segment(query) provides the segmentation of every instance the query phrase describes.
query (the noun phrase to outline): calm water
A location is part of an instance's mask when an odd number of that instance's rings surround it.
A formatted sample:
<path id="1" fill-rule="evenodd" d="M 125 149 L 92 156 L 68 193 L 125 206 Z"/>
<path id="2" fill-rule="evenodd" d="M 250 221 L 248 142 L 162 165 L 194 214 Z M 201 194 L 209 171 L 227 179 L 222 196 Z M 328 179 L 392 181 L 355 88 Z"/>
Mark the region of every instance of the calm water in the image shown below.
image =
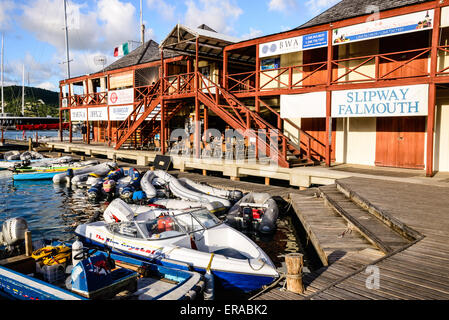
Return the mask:
<path id="1" fill-rule="evenodd" d="M 8 218 L 19 217 L 23 217 L 27 222 L 32 233 L 33 240 L 46 238 L 51 239 L 69 240 L 72 236 L 77 224 L 85 222 L 99 210 L 103 210 L 103 206 L 99 204 L 93 204 L 87 201 L 83 190 L 73 190 L 63 187 L 55 185 L 51 181 L 17 181 L 13 182 L 12 175 L 9 171 L 0 171 L 0 224 Z"/>
<path id="2" fill-rule="evenodd" d="M 98 212 L 103 213 L 108 204 L 94 204 L 87 200 L 86 189 L 72 189 L 65 186 L 54 185 L 51 181 L 19 181 L 13 182 L 12 175 L 9 171 L 0 171 L 0 225 L 9 218 L 22 217 L 26 220 L 31 231 L 33 240 L 46 239 L 56 239 L 66 241 L 73 239 L 76 226 L 85 223 Z M 288 208 L 280 207 L 281 216 L 278 220 L 277 232 L 273 236 L 262 237 L 254 233 L 247 233 L 270 257 L 279 269 L 285 272 L 284 262 L 286 253 L 304 253 L 301 242 L 292 221 L 291 214 L 287 214 Z M 305 272 L 312 268 L 312 262 L 305 253 Z M 228 297 L 223 291 L 220 295 L 222 299 L 237 297 Z"/>
<path id="3" fill-rule="evenodd" d="M 55 138 L 59 137 L 59 131 L 57 130 L 41 131 L 25 131 L 25 134 L 23 131 L 9 130 L 4 132 L 4 138 L 6 139 L 21 140 L 26 140 L 29 138 L 35 139 L 37 133 L 39 138 Z M 73 138 L 80 138 L 83 136 L 79 133 L 75 133 L 74 131 L 73 136 Z M 68 138 L 69 134 L 67 130 L 63 131 L 63 135 Z"/>

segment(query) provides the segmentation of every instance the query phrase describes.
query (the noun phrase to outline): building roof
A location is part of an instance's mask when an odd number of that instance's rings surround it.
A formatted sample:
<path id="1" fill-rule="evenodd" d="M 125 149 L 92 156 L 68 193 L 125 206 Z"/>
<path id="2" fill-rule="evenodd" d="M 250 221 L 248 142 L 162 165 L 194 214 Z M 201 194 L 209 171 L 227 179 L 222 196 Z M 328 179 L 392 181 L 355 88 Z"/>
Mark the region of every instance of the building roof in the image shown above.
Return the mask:
<path id="1" fill-rule="evenodd" d="M 373 7 L 378 7 L 380 11 L 384 11 L 411 5 L 434 1 L 432 0 L 342 0 L 331 8 L 295 29 L 302 29 L 343 20 L 373 13 Z"/>
<path id="2" fill-rule="evenodd" d="M 204 40 L 204 44 L 205 43 L 219 47 L 223 47 L 230 44 L 236 43 L 240 41 L 240 39 L 234 37 L 219 33 L 212 29 L 206 25 L 202 25 L 196 28 L 187 26 L 181 24 L 177 24 L 174 28 L 168 35 L 164 41 L 162 42 L 160 46 L 166 48 L 171 46 L 176 47 L 183 50 L 192 45 L 191 41 L 197 39 Z"/>
<path id="3" fill-rule="evenodd" d="M 136 49 L 108 66 L 102 71 L 110 71 L 151 62 L 157 61 L 161 59 L 160 53 L 159 44 L 152 40 L 148 40 L 145 44 L 140 46 Z M 180 54 L 173 53 L 168 51 L 164 53 L 164 58 L 169 58 L 174 57 Z"/>

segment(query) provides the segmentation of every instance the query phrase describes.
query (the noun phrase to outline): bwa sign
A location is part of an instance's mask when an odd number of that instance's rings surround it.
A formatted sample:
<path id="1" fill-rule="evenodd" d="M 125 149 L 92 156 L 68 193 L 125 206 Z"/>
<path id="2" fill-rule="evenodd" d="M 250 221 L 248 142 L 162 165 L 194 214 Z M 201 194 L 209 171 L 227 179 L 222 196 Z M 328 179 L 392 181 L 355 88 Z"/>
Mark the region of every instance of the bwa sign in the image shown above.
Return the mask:
<path id="1" fill-rule="evenodd" d="M 317 33 L 303 36 L 294 37 L 271 42 L 260 45 L 259 53 L 259 57 L 261 58 L 280 55 L 285 54 L 318 48 L 326 47 L 328 43 L 328 35 L 327 31 Z"/>
<path id="2" fill-rule="evenodd" d="M 428 116 L 428 108 L 429 85 L 425 84 L 422 85 L 404 86 L 398 87 L 378 88 L 358 90 L 334 91 L 332 94 L 332 118 L 367 117 L 394 117 L 417 116 Z"/>

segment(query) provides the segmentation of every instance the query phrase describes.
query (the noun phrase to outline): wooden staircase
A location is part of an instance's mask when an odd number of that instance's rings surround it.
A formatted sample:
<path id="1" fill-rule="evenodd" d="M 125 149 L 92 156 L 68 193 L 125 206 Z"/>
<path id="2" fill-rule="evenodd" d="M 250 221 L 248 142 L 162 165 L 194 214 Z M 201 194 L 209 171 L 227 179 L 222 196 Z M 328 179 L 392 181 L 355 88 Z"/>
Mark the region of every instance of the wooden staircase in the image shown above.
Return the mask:
<path id="1" fill-rule="evenodd" d="M 303 150 L 300 146 L 296 144 L 284 134 L 282 128 L 283 122 L 278 113 L 266 104 L 264 104 L 269 110 L 278 116 L 278 125 L 277 127 L 267 122 L 258 112 L 253 111 L 242 103 L 232 94 L 199 73 L 200 82 L 202 88 L 198 93 L 199 100 L 229 124 L 234 129 L 238 131 L 246 137 L 256 139 L 260 150 L 264 150 L 266 155 L 276 162 L 282 167 L 288 168 L 297 165 L 313 165 L 317 163 L 317 159 L 313 159 L 310 148 L 312 140 L 316 140 L 311 136 L 304 132 L 299 128 L 295 126 L 299 131 L 303 135 L 308 139 L 308 149 Z M 256 132 L 261 129 L 266 133 L 267 139 L 262 139 Z"/>
<path id="2" fill-rule="evenodd" d="M 312 150 L 312 142 L 323 144 L 287 119 L 281 119 L 280 114 L 272 108 L 259 99 L 260 105 L 268 109 L 271 113 L 276 115 L 278 120 L 276 126 L 265 120 L 259 113 L 252 110 L 244 104 L 235 96 L 200 73 L 197 73 L 198 87 L 197 94 L 199 101 L 221 118 L 242 136 L 257 142 L 257 154 L 259 159 L 268 158 L 282 167 L 287 168 L 297 166 L 315 165 L 321 161 L 313 156 L 317 154 L 316 150 Z M 129 116 L 117 130 L 115 150 L 119 149 L 126 144 L 136 144 L 137 134 L 139 137 L 139 144 L 144 145 L 160 131 L 162 125 L 157 120 L 161 111 L 156 109 L 161 103 L 162 83 L 160 79 L 148 92 Z M 301 134 L 300 142 L 296 143 L 284 134 L 283 127 L 286 122 Z M 164 120 L 169 121 L 182 107 L 181 103 L 171 110 L 167 108 Z M 259 130 L 263 130 L 263 135 L 259 136 Z M 318 158 L 324 158 L 320 154 Z"/>
<path id="3" fill-rule="evenodd" d="M 144 98 L 117 130 L 116 144 L 115 149 L 119 150 L 124 143 L 139 129 L 143 123 L 156 108 L 160 104 L 161 100 L 161 96 L 159 94 L 160 81 L 158 81 L 152 88 L 147 96 L 144 97 Z M 158 116 L 154 116 L 155 119 Z"/>

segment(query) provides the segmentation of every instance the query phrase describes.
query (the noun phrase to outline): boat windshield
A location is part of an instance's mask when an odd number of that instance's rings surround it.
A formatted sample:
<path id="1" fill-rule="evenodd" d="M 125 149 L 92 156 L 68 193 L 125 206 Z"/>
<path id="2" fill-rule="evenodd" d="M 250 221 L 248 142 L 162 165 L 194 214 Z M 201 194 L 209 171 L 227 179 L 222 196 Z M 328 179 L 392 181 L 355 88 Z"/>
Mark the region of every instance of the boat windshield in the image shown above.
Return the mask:
<path id="1" fill-rule="evenodd" d="M 113 233 L 129 238 L 138 239 L 159 240 L 183 236 L 187 234 L 197 232 L 215 227 L 222 222 L 206 209 L 199 209 L 199 210 L 173 215 L 164 214 L 154 219 L 143 221 L 138 221 L 114 223 L 107 225 L 108 229 Z"/>
<path id="2" fill-rule="evenodd" d="M 200 231 L 205 229 L 209 229 L 215 227 L 222 222 L 212 214 L 206 209 L 199 209 L 201 210 L 192 211 L 185 213 L 179 214 L 174 217 L 179 224 L 185 229 L 187 233 L 191 233 Z"/>

